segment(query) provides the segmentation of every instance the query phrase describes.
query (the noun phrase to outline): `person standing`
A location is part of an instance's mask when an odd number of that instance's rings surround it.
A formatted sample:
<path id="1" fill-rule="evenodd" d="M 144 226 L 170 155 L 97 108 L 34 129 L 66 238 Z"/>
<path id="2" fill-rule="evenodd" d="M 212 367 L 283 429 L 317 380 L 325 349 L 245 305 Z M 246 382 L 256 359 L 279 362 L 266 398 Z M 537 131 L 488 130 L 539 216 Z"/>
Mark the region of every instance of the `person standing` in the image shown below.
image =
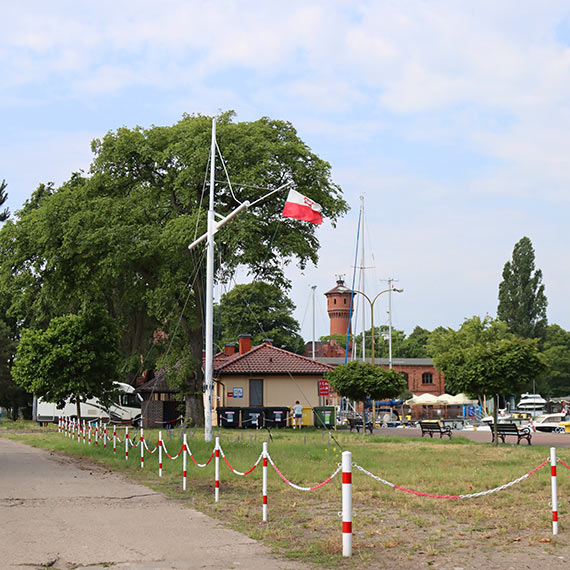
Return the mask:
<path id="1" fill-rule="evenodd" d="M 298 400 L 297 400 L 292 408 L 293 410 L 293 429 L 297 428 L 297 427 L 301 428 L 302 424 L 302 415 L 303 409 Z"/>

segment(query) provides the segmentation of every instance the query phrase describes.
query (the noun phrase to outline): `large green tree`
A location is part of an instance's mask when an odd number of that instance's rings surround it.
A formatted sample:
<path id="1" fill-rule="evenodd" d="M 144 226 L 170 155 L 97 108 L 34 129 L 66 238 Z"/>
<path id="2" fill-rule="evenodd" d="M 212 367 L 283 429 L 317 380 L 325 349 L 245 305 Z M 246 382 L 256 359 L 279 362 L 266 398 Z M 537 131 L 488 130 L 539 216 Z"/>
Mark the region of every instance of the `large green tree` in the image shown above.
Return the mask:
<path id="1" fill-rule="evenodd" d="M 119 336 L 115 321 L 103 310 L 98 308 L 87 308 L 76 314 L 70 314 L 54 318 L 46 329 L 23 329 L 12 371 L 15 381 L 26 390 L 49 402 L 55 402 L 61 405 L 68 399 L 77 403 L 77 415 L 80 419 L 80 402 L 95 397 L 109 403 L 114 391 L 113 382 L 118 379 L 118 369 L 120 357 Z"/>
<path id="2" fill-rule="evenodd" d="M 514 247 L 512 260 L 506 262 L 502 273 L 503 280 L 499 286 L 499 301 L 497 311 L 498 318 L 508 324 L 510 331 L 522 338 L 542 338 L 545 334 L 547 323 L 547 317 L 546 313 L 547 303 L 544 284 L 542 284 L 542 273 L 540 269 L 535 269 L 535 255 L 531 240 L 527 237 L 523 237 Z"/>
<path id="3" fill-rule="evenodd" d="M 2 180 L 0 184 L 0 206 L 4 205 L 8 198 L 8 195 L 6 191 L 7 185 L 6 181 Z M 4 222 L 9 218 L 10 214 L 9 208 L 6 207 L 3 211 L 0 212 L 0 222 Z"/>
<path id="4" fill-rule="evenodd" d="M 448 351 L 437 356 L 434 360 L 435 366 L 445 374 L 446 386 L 453 392 L 464 392 L 468 394 L 484 394 L 493 395 L 495 404 L 493 412 L 495 427 L 495 442 L 497 443 L 496 427 L 499 396 L 501 394 L 518 392 L 540 374 L 544 369 L 546 364 L 538 349 L 538 339 L 524 339 L 515 337 L 490 342 L 485 344 L 476 344 L 469 348 L 462 348 Z"/>
<path id="5" fill-rule="evenodd" d="M 275 346 L 297 353 L 301 353 L 305 350 L 303 340 L 299 333 L 299 324 L 292 315 L 295 305 L 281 288 L 269 283 L 260 281 L 247 284 L 239 284 L 221 297 L 218 308 L 220 315 L 221 342 L 233 342 L 243 333 L 252 334 L 254 344 L 260 344 L 264 339 L 271 338 Z"/>
<path id="6" fill-rule="evenodd" d="M 123 361 L 137 367 L 152 345 L 152 334 L 158 326 L 168 334 L 168 344 L 158 365 L 169 368 L 169 380 L 186 398 L 186 415 L 198 422 L 203 418 L 202 379 L 203 317 L 205 277 L 205 261 L 202 247 L 189 252 L 188 244 L 206 231 L 207 190 L 204 183 L 209 162 L 211 117 L 187 116 L 171 127 L 121 128 L 93 142 L 94 159 L 88 175 L 75 174 L 57 190 L 49 185 L 40 186 L 13 221 L 8 221 L 0 235 L 0 295 L 4 289 L 13 296 L 9 312 L 18 322 L 32 328 L 45 328 L 54 316 L 77 311 L 85 303 L 103 304 L 121 327 Z M 264 118 L 251 122 L 234 123 L 232 113 L 225 113 L 217 120 L 217 141 L 226 162 L 216 161 L 215 210 L 221 216 L 229 214 L 242 200 L 254 201 L 285 182 L 322 205 L 323 216 L 333 222 L 348 209 L 338 186 L 331 181 L 330 165 L 316 155 L 301 141 L 291 123 Z M 285 195 L 278 195 L 254 205 L 216 233 L 216 278 L 227 279 L 238 266 L 246 267 L 253 279 L 262 279 L 285 288 L 289 286 L 284 270 L 292 261 L 302 268 L 317 261 L 318 241 L 315 225 L 281 217 Z M 231 177 L 232 188 L 223 180 L 226 170 Z"/>
<path id="7" fill-rule="evenodd" d="M 570 332 L 566 331 L 556 324 L 547 325 L 546 333 L 542 345 L 542 353 L 545 359 L 548 364 L 548 368 L 541 374 L 536 383 L 537 389 L 544 397 L 562 397 L 570 395 Z"/>

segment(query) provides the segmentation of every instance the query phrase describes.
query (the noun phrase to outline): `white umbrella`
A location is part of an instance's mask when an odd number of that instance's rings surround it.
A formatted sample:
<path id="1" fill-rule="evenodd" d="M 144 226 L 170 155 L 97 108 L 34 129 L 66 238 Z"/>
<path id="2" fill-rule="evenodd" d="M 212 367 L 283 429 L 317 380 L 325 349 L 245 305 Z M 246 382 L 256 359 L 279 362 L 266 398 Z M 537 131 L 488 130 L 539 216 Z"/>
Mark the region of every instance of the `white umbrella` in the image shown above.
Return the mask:
<path id="1" fill-rule="evenodd" d="M 453 397 L 453 404 L 460 405 L 467 405 L 476 404 L 478 400 L 474 400 L 467 397 L 464 393 L 460 393 Z"/>
<path id="2" fill-rule="evenodd" d="M 426 393 L 419 396 L 415 396 L 411 399 L 405 402 L 406 404 L 411 405 L 435 405 L 439 403 L 438 397 L 431 394 Z"/>
<path id="3" fill-rule="evenodd" d="M 444 404 L 447 405 L 453 405 L 456 403 L 454 399 L 455 397 L 449 394 L 445 393 L 437 397 L 438 403 Z"/>

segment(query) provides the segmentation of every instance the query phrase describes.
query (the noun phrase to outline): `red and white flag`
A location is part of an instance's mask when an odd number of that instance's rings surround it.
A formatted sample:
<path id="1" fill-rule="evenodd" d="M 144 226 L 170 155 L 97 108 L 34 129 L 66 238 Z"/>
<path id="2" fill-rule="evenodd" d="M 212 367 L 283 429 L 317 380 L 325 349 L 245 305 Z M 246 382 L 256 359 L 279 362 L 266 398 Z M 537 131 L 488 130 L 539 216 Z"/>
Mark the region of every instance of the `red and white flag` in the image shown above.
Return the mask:
<path id="1" fill-rule="evenodd" d="M 321 213 L 321 206 L 309 198 L 294 190 L 290 190 L 287 199 L 282 215 L 284 217 L 292 218 L 303 221 L 307 221 L 316 224 L 322 224 L 323 220 Z"/>

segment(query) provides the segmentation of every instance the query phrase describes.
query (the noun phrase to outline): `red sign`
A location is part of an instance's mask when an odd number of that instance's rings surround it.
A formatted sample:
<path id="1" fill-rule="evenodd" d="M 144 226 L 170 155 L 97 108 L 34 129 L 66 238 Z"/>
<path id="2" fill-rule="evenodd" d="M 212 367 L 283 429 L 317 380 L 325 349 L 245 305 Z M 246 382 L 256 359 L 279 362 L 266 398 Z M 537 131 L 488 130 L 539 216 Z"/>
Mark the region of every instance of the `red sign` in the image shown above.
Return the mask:
<path id="1" fill-rule="evenodd" d="M 233 392 L 227 392 L 227 397 L 229 398 L 233 398 Z"/>
<path id="2" fill-rule="evenodd" d="M 330 392 L 330 386 L 328 380 L 324 379 L 318 381 L 318 395 L 321 396 L 329 396 Z"/>

